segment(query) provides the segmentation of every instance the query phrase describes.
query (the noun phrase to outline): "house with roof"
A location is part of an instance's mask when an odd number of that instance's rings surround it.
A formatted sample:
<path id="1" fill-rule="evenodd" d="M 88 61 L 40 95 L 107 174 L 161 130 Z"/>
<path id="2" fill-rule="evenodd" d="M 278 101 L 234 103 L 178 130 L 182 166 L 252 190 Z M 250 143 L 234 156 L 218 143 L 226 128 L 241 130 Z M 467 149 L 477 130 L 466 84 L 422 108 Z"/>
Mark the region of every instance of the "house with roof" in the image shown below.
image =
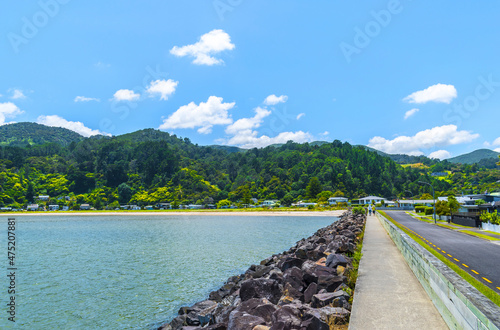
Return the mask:
<path id="1" fill-rule="evenodd" d="M 381 203 L 383 200 L 385 204 L 387 201 L 385 198 L 377 196 L 369 196 L 355 200 L 352 200 L 352 204 L 366 205 L 373 204 Z"/>
<path id="2" fill-rule="evenodd" d="M 58 211 L 59 209 L 59 205 L 49 205 L 48 207 L 49 211 Z"/>
<path id="3" fill-rule="evenodd" d="M 40 208 L 39 204 L 29 204 L 27 207 L 27 211 L 38 211 Z"/>
<path id="4" fill-rule="evenodd" d="M 90 210 L 90 208 L 91 208 L 89 204 L 81 204 L 80 206 L 80 210 Z"/>
<path id="5" fill-rule="evenodd" d="M 330 197 L 328 200 L 329 205 L 337 205 L 339 203 L 348 203 L 348 198 L 344 197 Z"/>

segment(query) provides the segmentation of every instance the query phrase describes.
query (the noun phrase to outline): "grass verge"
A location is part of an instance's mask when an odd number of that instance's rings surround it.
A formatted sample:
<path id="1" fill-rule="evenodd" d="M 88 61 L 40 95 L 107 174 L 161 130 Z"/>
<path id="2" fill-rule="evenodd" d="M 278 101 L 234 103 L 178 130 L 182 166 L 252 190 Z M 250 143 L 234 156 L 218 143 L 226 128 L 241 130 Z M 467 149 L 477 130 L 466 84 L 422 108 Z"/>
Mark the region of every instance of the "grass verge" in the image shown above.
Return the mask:
<path id="1" fill-rule="evenodd" d="M 478 237 L 486 240 L 495 241 L 500 241 L 500 238 L 496 238 L 485 235 L 484 235 L 474 232 L 466 230 L 461 230 L 460 232 L 466 233 L 470 235 Z"/>
<path id="2" fill-rule="evenodd" d="M 491 231 L 485 230 L 485 232 L 496 235 L 500 237 L 500 233 Z"/>
<path id="3" fill-rule="evenodd" d="M 431 253 L 437 258 L 453 270 L 460 276 L 484 295 L 489 299 L 495 304 L 500 307 L 500 295 L 495 291 L 491 289 L 454 263 L 449 260 L 438 252 L 430 247 L 423 241 L 418 237 L 395 221 L 383 211 L 379 211 L 379 213 L 404 232 L 408 235 L 415 241 Z"/>

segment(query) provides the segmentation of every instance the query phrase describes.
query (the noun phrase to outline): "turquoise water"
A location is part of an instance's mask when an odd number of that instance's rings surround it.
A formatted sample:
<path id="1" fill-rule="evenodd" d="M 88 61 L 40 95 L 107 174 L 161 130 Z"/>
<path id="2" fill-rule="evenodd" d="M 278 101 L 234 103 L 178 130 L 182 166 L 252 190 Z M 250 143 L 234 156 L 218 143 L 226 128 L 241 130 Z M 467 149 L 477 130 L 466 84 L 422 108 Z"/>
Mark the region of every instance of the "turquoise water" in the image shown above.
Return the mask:
<path id="1" fill-rule="evenodd" d="M 331 217 L 253 216 L 174 216 L 143 215 L 139 216 L 16 216 L 17 309 L 16 328 L 42 329 L 150 329 L 173 317 L 181 306 L 207 298 L 209 292 L 217 288 L 229 277 L 245 271 L 249 266 L 273 254 L 287 250 L 299 240 L 332 223 L 336 219 Z M 7 227 L 6 218 L 1 220 L 1 249 L 7 250 Z M 6 306 L 8 281 L 4 275 L 0 289 L 1 306 Z M 0 328 L 11 327 L 12 323 L 7 320 L 7 307 L 1 309 Z M 0 254 L 5 255 L 0 267 L 7 269 L 7 252 Z"/>

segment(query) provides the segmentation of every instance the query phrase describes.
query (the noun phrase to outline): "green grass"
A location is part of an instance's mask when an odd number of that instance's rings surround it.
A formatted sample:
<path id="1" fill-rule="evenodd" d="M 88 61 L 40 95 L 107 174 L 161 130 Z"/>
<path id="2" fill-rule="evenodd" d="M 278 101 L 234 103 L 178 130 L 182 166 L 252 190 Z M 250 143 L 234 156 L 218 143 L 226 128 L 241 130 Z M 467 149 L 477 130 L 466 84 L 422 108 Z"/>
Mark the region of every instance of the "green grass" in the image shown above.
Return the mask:
<path id="1" fill-rule="evenodd" d="M 489 299 L 495 304 L 500 307 L 500 295 L 495 291 L 491 289 L 454 263 L 445 257 L 435 250 L 430 247 L 423 241 L 418 237 L 395 221 L 383 211 L 379 211 L 379 213 L 404 232 L 408 235 L 415 241 L 431 253 L 449 267 L 470 284 Z"/>
<path id="2" fill-rule="evenodd" d="M 496 238 L 485 235 L 484 235 L 474 232 L 466 230 L 459 231 L 467 234 L 475 236 L 486 240 L 496 241 L 500 241 L 500 238 Z"/>
<path id="3" fill-rule="evenodd" d="M 484 230 L 486 231 L 483 232 L 485 232 L 499 236 L 500 236 L 500 233 L 495 232 L 491 231 Z"/>
<path id="4" fill-rule="evenodd" d="M 352 257 L 353 260 L 352 263 L 353 268 L 351 269 L 347 275 L 347 283 L 349 287 L 352 290 L 350 300 L 351 305 L 354 297 L 355 284 L 357 280 L 360 260 L 361 260 L 362 256 L 361 250 L 362 250 L 364 235 L 366 225 L 366 223 L 358 237 L 356 249 Z"/>

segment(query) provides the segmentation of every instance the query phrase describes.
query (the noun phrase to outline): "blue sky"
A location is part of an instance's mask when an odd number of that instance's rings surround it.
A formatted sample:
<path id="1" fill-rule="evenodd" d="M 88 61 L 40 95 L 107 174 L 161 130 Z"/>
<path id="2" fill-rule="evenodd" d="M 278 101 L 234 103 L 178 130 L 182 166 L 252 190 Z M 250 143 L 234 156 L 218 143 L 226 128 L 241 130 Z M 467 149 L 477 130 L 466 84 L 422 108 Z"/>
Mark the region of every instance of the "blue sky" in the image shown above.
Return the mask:
<path id="1" fill-rule="evenodd" d="M 500 33 L 500 2 L 469 3 L 396 0 L 349 3 L 345 1 L 263 1 L 259 0 L 159 1 L 109 1 L 42 0 L 27 2 L 9 2 L 1 5 L 0 124 L 29 121 L 70 128 L 85 135 L 101 133 L 117 135 L 145 128 L 159 128 L 202 145 L 225 144 L 247 147 L 259 147 L 292 139 L 298 142 L 335 139 L 371 146 L 389 153 L 421 154 L 444 158 L 483 148 L 500 149 L 498 118 L 500 102 L 500 45 L 497 40 Z"/>

